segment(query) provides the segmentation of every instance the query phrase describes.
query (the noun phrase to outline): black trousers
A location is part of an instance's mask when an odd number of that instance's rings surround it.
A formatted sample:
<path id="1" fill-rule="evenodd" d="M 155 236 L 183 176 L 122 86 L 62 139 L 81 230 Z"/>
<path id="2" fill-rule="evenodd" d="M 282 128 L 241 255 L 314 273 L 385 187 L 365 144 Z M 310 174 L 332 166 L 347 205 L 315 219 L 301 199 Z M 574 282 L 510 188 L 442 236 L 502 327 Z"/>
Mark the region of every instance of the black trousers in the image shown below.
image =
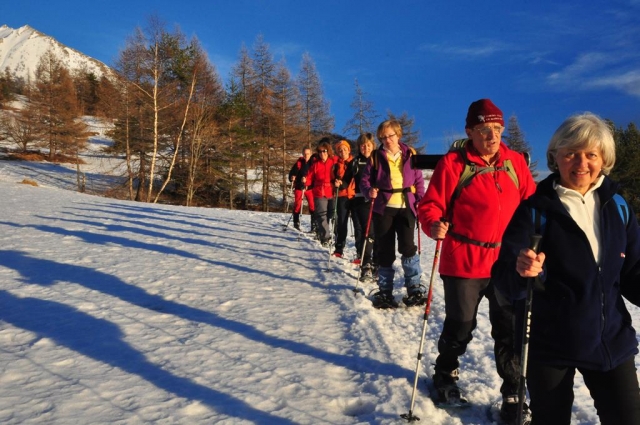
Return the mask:
<path id="1" fill-rule="evenodd" d="M 361 258 L 364 249 L 364 259 L 363 264 L 372 264 L 373 245 L 370 240 L 365 243 L 367 224 L 372 203 L 366 201 L 361 197 L 357 197 L 350 200 L 351 215 L 354 229 L 355 244 L 358 258 Z M 369 237 L 372 241 L 374 236 L 374 231 L 373 216 L 369 226 Z"/>
<path id="2" fill-rule="evenodd" d="M 438 344 L 439 355 L 436 361 L 436 369 L 445 372 L 450 372 L 459 366 L 458 357 L 465 353 L 468 344 L 472 339 L 472 333 L 477 325 L 477 311 L 482 298 L 486 297 L 489 302 L 489 316 L 491 324 L 491 334 L 494 340 L 494 350 L 497 373 L 502 379 L 501 393 L 506 396 L 517 394 L 520 373 L 519 356 L 514 353 L 514 319 L 512 307 L 508 305 L 501 305 L 496 298 L 493 286 L 489 278 L 477 279 L 458 278 L 449 276 L 442 276 L 444 286 L 445 304 L 445 319 L 442 332 Z"/>
<path id="3" fill-rule="evenodd" d="M 376 250 L 376 257 L 380 267 L 391 267 L 396 259 L 396 235 L 398 242 L 398 252 L 405 257 L 413 257 L 417 252 L 417 247 L 414 242 L 414 235 L 416 227 L 416 219 L 412 211 L 408 208 L 391 208 L 387 207 L 382 215 L 374 213 L 373 216 L 376 242 L 375 246 Z"/>
<path id="4" fill-rule="evenodd" d="M 640 425 L 640 394 L 634 358 L 634 356 L 616 368 L 607 372 L 593 371 L 582 368 L 577 368 L 582 375 L 586 386 L 589 390 L 602 425 Z M 571 421 L 571 411 L 574 399 L 573 386 L 576 368 L 568 367 L 558 367 L 543 365 L 530 361 L 528 366 L 527 377 L 527 385 L 530 393 L 532 414 L 535 425 L 569 425 Z"/>
<path id="5" fill-rule="evenodd" d="M 337 215 L 336 219 L 337 221 L 335 225 L 336 227 L 336 235 L 335 252 L 343 253 L 348 232 L 348 227 L 350 214 L 350 210 L 349 206 L 350 200 L 346 197 L 338 197 L 337 200 L 337 210 L 336 208 Z"/>

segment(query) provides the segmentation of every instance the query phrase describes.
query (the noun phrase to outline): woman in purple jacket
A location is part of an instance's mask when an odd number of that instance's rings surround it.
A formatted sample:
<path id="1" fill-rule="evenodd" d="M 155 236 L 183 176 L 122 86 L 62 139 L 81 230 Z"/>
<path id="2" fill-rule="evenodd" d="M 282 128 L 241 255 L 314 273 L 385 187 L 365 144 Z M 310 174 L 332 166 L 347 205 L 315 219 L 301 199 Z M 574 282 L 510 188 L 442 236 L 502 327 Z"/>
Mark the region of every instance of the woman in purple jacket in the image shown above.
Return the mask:
<path id="1" fill-rule="evenodd" d="M 522 339 L 527 279 L 536 279 L 531 307 L 527 383 L 530 395 L 533 423 L 537 425 L 570 425 L 575 371 L 580 372 L 593 400 L 602 425 L 640 425 L 640 393 L 635 363 L 638 341 L 622 296 L 635 305 L 640 305 L 640 230 L 634 214 L 620 195 L 615 195 L 619 186 L 607 176 L 615 163 L 615 145 L 610 127 L 597 116 L 587 113 L 569 117 L 552 136 L 547 151 L 547 162 L 552 174 L 539 184 L 535 193 L 518 207 L 504 235 L 500 255 L 492 270 L 492 276 L 498 290 L 514 302 L 520 323 L 516 325 L 516 336 Z M 542 235 L 539 254 L 528 248 L 530 236 L 536 232 Z"/>
<path id="2" fill-rule="evenodd" d="M 373 306 L 377 308 L 394 308 L 398 306 L 393 295 L 394 270 L 392 266 L 396 258 L 396 250 L 395 243 L 397 238 L 407 295 L 403 300 L 406 306 L 419 305 L 426 303 L 424 286 L 420 285 L 422 272 L 420 265 L 420 260 L 414 240 L 416 225 L 416 204 L 425 192 L 424 179 L 421 171 L 411 168 L 410 157 L 413 151 L 410 147 L 400 142 L 402 135 L 401 125 L 395 120 L 386 120 L 377 127 L 377 138 L 383 145 L 371 155 L 371 159 L 363 173 L 360 188 L 366 198 L 374 200 L 373 220 L 379 267 L 378 272 L 378 283 L 379 291 L 372 296 Z"/>

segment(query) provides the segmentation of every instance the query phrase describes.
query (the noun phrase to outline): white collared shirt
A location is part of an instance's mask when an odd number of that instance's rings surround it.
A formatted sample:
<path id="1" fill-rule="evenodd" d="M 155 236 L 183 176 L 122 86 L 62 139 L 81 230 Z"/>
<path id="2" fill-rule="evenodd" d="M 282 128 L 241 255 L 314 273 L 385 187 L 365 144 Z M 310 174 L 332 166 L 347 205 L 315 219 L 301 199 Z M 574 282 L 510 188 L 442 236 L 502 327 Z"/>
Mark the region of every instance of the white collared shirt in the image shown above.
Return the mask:
<path id="1" fill-rule="evenodd" d="M 601 254 L 600 215 L 600 200 L 596 190 L 603 182 L 605 176 L 600 176 L 584 196 L 577 191 L 563 187 L 555 181 L 553 187 L 557 193 L 563 205 L 573 219 L 583 231 L 587 237 L 591 246 L 592 251 L 598 265 L 601 263 Z"/>

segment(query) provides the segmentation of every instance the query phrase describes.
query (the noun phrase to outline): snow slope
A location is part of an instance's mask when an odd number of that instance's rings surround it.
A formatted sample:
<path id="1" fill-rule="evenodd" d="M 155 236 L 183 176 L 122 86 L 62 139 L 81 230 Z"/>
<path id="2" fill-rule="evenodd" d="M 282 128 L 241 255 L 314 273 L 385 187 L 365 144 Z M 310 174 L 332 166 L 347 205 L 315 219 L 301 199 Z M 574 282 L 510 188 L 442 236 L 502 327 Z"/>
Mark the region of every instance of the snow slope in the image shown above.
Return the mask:
<path id="1" fill-rule="evenodd" d="M 332 259 L 328 267 L 328 253 L 315 241 L 291 229 L 281 230 L 289 215 L 146 204 L 113 200 L 61 189 L 63 180 L 75 181 L 75 175 L 50 178 L 59 166 L 45 170 L 47 178 L 36 187 L 19 183 L 36 164 L 0 160 L 0 424 L 378 424 L 405 423 L 398 415 L 408 412 L 425 309 L 418 307 L 378 312 L 363 295 L 354 296 L 356 269 L 349 261 Z M 494 366 L 486 300 L 481 305 L 475 337 L 462 359 L 462 384 L 473 406 L 463 411 L 449 412 L 435 408 L 422 379 L 431 373 L 444 312 L 441 280 L 437 276 L 414 412 L 426 424 L 492 424 L 485 411 L 499 396 L 499 382 Z M 593 406 L 581 380 L 577 380 L 573 424 L 598 424 Z M 424 281 L 429 282 L 435 243 L 422 234 L 421 241 Z M 400 263 L 396 263 L 396 296 L 402 296 Z M 355 250 L 350 236 L 346 253 L 353 258 Z M 631 309 L 637 324 L 640 315 Z"/>

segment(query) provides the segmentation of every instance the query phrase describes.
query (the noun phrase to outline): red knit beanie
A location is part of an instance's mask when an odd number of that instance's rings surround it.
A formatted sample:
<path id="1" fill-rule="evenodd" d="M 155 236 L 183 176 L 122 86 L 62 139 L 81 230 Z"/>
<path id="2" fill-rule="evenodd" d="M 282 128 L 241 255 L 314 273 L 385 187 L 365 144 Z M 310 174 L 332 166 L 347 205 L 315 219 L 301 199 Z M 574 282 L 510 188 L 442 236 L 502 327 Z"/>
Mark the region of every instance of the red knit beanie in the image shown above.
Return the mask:
<path id="1" fill-rule="evenodd" d="M 481 123 L 489 123 L 494 122 L 504 126 L 503 112 L 489 99 L 481 99 L 472 103 L 469 107 L 466 119 L 466 124 L 465 128 L 472 128 Z"/>

